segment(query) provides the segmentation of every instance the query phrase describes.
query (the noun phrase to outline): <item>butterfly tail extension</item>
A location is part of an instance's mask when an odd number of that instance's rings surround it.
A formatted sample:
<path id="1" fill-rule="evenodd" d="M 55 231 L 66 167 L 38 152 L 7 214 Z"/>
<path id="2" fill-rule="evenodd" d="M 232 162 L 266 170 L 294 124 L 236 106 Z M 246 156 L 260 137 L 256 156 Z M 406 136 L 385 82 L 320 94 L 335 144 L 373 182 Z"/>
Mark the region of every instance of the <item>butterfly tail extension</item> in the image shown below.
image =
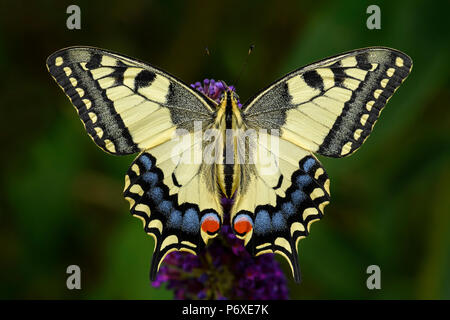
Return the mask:
<path id="1" fill-rule="evenodd" d="M 293 248 L 293 252 L 291 261 L 291 265 L 294 267 L 292 269 L 294 281 L 297 283 L 301 283 L 302 279 L 301 272 L 298 255 L 297 247 L 293 238 L 291 238 L 290 241 L 291 248 Z"/>
<path id="2" fill-rule="evenodd" d="M 144 152 L 132 164 L 125 177 L 124 197 L 129 202 L 132 215 L 142 220 L 145 232 L 154 238 L 155 245 L 150 272 L 150 278 L 154 280 L 162 262 L 168 253 L 175 251 L 184 251 L 196 255 L 205 247 L 204 232 L 201 227 L 203 222 L 208 219 L 212 219 L 218 223 L 221 221 L 213 214 L 200 212 L 197 205 L 188 203 L 178 204 L 177 195 L 169 195 L 169 189 L 164 183 L 164 175 L 157 165 L 156 160 L 151 154 Z"/>
<path id="3" fill-rule="evenodd" d="M 264 254 L 269 253 L 274 253 L 280 255 L 285 258 L 288 263 L 292 273 L 293 278 L 296 283 L 301 283 L 301 271 L 299 263 L 298 254 L 296 243 L 295 239 L 290 237 L 287 239 L 282 237 L 278 237 L 272 242 L 266 242 L 262 244 L 260 242 L 261 239 L 257 236 L 253 236 L 251 240 L 247 243 L 246 248 L 252 256 L 257 257 Z M 277 243 L 273 242 L 277 240 Z"/>

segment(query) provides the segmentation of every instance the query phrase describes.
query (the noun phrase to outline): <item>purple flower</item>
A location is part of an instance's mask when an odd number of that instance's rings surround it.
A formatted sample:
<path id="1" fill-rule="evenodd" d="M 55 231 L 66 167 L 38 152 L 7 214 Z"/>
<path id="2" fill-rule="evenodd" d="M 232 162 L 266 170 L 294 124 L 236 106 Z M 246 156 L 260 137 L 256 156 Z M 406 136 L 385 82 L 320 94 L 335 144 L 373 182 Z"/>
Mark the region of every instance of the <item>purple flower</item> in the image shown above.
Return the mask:
<path id="1" fill-rule="evenodd" d="M 201 92 L 205 95 L 214 100 L 218 103 L 220 103 L 220 96 L 222 92 L 226 89 L 225 85 L 223 81 L 217 81 L 213 79 L 204 79 L 202 84 L 200 81 L 190 85 L 193 88 Z M 230 86 L 227 87 L 234 92 L 236 91 L 234 86 Z M 242 105 L 239 100 L 238 103 L 239 109 L 240 107 L 241 109 Z"/>
<path id="2" fill-rule="evenodd" d="M 175 299 L 248 299 L 253 300 L 276 299 L 288 299 L 288 292 L 286 279 L 280 267 L 273 254 L 266 254 L 256 257 L 252 257 L 245 248 L 243 242 L 235 236 L 229 224 L 229 212 L 234 200 L 223 198 L 221 203 L 224 209 L 224 221 L 219 236 L 212 240 L 211 244 L 197 256 L 183 252 L 172 252 L 166 257 L 156 279 L 151 284 L 155 287 L 160 287 L 163 283 L 167 283 L 167 288 L 173 290 Z M 202 82 L 191 83 L 191 87 L 201 92 L 219 103 L 221 93 L 225 90 L 224 82 L 206 79 Z M 235 92 L 233 85 L 228 88 Z"/>

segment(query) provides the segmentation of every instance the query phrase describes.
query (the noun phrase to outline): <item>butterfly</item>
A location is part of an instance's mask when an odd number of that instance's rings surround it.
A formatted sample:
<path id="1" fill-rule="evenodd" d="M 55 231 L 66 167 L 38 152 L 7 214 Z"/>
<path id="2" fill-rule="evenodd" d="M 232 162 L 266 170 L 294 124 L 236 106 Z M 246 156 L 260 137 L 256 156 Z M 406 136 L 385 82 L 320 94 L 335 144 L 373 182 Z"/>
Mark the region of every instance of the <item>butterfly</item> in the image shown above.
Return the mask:
<path id="1" fill-rule="evenodd" d="M 155 245 L 149 276 L 154 279 L 165 256 L 175 250 L 198 254 L 212 238 L 217 236 L 224 221 L 224 211 L 221 201 L 222 196 L 233 200 L 229 222 L 236 236 L 242 240 L 251 254 L 277 253 L 288 261 L 295 280 L 299 283 L 298 241 L 309 234 L 311 223 L 321 219 L 330 200 L 330 180 L 315 154 L 338 158 L 352 154 L 365 142 L 386 103 L 411 71 L 412 61 L 406 54 L 390 48 L 374 47 L 355 50 L 324 59 L 291 72 L 258 93 L 240 107 L 237 94 L 226 86 L 218 103 L 164 71 L 139 60 L 106 50 L 90 47 L 71 47 L 55 52 L 47 58 L 47 69 L 72 102 L 88 134 L 101 149 L 113 155 L 125 155 L 139 153 L 125 176 L 124 198 L 129 201 L 131 213 L 142 220 L 145 232 L 154 237 Z"/>

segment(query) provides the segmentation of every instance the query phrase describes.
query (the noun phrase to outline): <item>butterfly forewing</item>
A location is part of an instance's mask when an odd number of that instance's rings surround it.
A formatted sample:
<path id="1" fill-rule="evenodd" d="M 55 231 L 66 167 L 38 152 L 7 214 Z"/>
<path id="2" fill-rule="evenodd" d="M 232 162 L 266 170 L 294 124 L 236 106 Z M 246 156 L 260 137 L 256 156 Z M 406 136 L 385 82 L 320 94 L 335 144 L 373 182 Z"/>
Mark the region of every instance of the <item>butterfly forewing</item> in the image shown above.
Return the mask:
<path id="1" fill-rule="evenodd" d="M 47 59 L 47 66 L 51 74 L 73 103 L 88 133 L 97 145 L 105 151 L 114 154 L 130 154 L 145 150 L 170 140 L 173 136 L 176 129 L 182 128 L 193 132 L 194 121 L 211 122 L 213 118 L 214 106 L 211 101 L 178 80 L 164 72 L 149 65 L 122 55 L 95 48 L 83 47 L 73 47 L 56 52 Z"/>
<path id="2" fill-rule="evenodd" d="M 353 51 L 309 65 L 289 74 L 258 94 L 243 107 L 244 118 L 250 126 L 279 129 L 283 138 L 313 152 L 332 157 L 341 157 L 349 155 L 358 149 L 370 134 L 379 115 L 388 100 L 408 75 L 412 66 L 412 60 L 403 53 L 392 49 L 375 47 Z"/>

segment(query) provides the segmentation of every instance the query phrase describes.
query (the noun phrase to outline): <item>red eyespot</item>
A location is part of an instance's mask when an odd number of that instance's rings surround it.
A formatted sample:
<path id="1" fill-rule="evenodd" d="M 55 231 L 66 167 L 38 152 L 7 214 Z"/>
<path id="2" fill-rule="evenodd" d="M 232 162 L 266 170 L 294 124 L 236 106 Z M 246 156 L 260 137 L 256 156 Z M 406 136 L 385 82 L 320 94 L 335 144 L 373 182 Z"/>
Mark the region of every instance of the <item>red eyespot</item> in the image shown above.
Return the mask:
<path id="1" fill-rule="evenodd" d="M 249 221 L 242 220 L 235 223 L 234 226 L 235 231 L 239 234 L 243 234 L 248 233 L 251 229 L 252 227 Z"/>
<path id="2" fill-rule="evenodd" d="M 249 216 L 245 214 L 241 214 L 235 218 L 233 227 L 234 227 L 235 232 L 239 235 L 243 235 L 251 231 L 253 227 L 252 219 Z"/>
<path id="3" fill-rule="evenodd" d="M 215 233 L 219 230 L 220 224 L 220 223 L 217 216 L 213 214 L 207 214 L 202 218 L 201 227 L 203 231 L 208 233 L 211 234 Z"/>

